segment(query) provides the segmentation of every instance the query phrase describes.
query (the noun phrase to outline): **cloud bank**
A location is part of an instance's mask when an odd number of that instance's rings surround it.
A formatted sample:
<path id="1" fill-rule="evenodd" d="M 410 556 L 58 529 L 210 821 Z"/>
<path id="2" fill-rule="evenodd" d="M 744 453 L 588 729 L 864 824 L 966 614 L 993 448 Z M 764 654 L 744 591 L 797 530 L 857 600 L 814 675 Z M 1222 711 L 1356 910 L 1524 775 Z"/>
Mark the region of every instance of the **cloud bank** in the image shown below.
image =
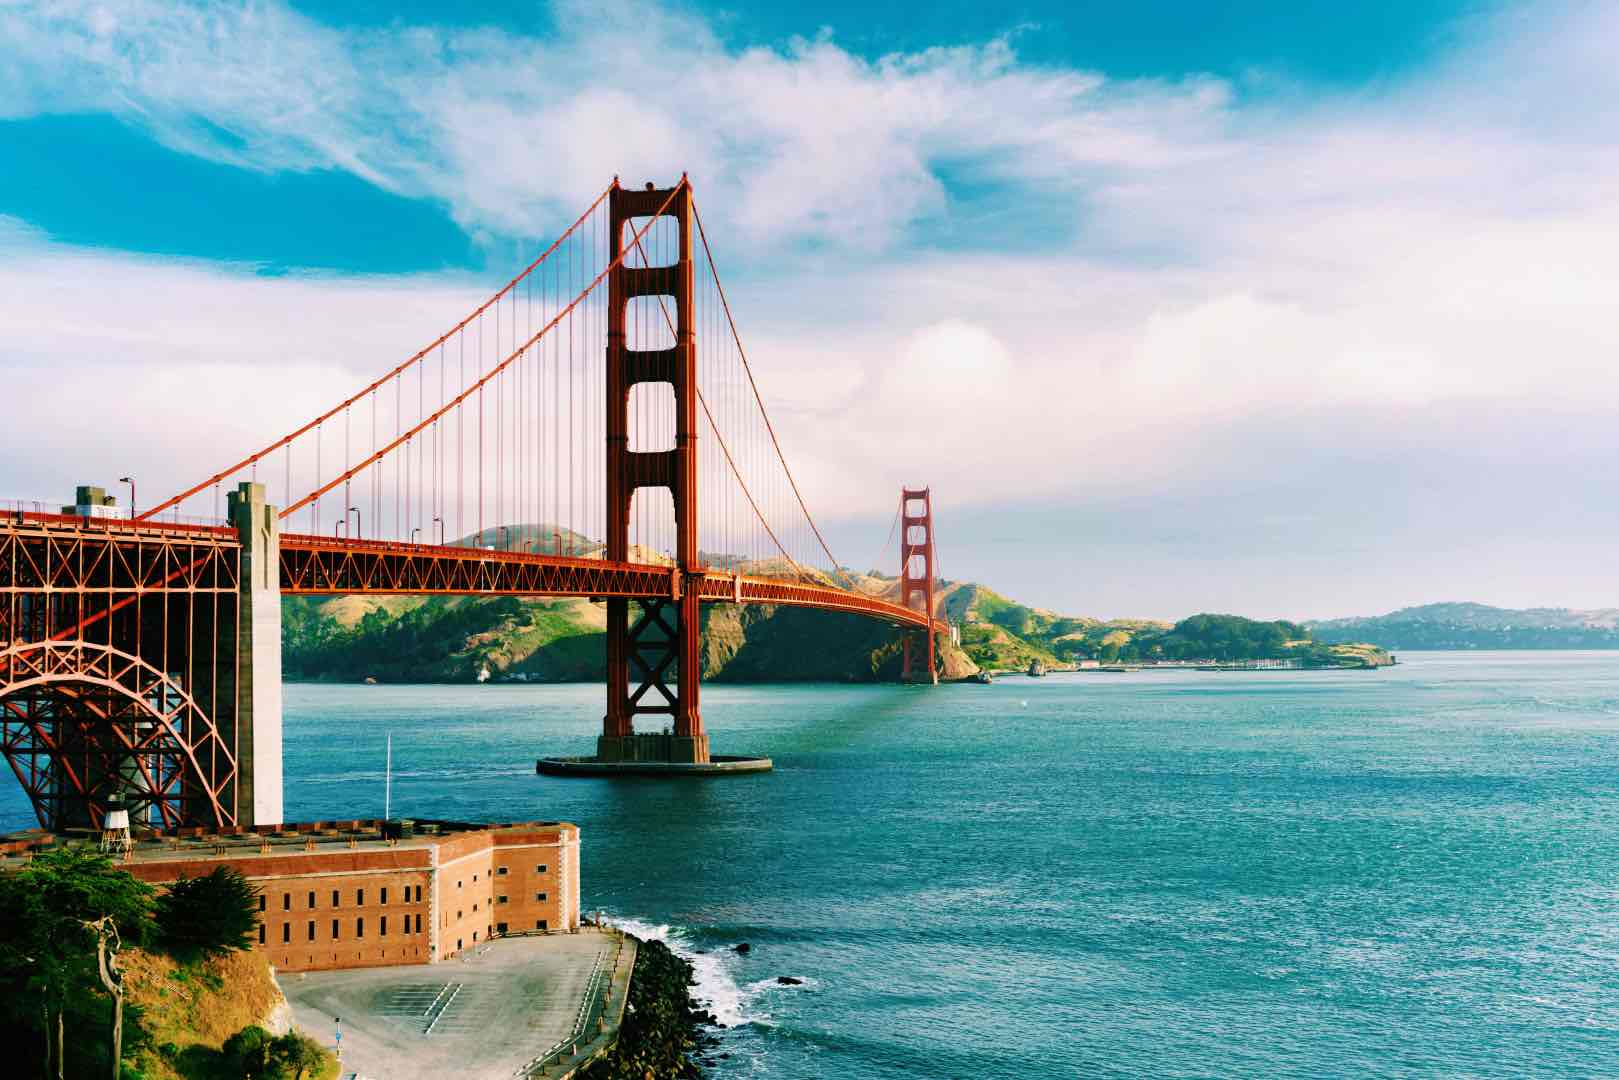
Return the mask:
<path id="1" fill-rule="evenodd" d="M 544 237 L 616 172 L 631 180 L 692 172 L 765 390 L 812 504 L 824 518 L 883 514 L 899 482 L 933 482 L 947 508 L 1085 503 L 1147 492 L 1170 501 L 1223 490 L 1300 505 L 1313 484 L 1398 516 L 1400 497 L 1475 500 L 1481 476 L 1519 450 L 1555 469 L 1558 437 L 1619 405 L 1612 283 L 1619 279 L 1618 78 L 1609 60 L 1619 42 L 1619 12 L 1581 3 L 1481 20 L 1423 75 L 1332 98 L 1299 90 L 1256 98 L 1198 72 L 1151 82 L 1024 63 L 1009 40 L 863 60 L 825 36 L 778 48 L 728 48 L 700 17 L 640 5 L 556 8 L 557 38 L 403 25 L 361 35 L 324 26 L 278 4 L 59 4 L 0 7 L 0 91 L 0 113 L 111 111 L 175 149 L 256 170 L 345 169 L 391 191 L 441 201 L 475 235 Z M 172 431 L 196 428 L 221 447 L 251 444 L 412 351 L 472 305 L 469 281 L 261 279 L 239 270 L 65 250 L 20 227 L 0 228 L 0 323 L 7 327 L 6 363 L 41 402 L 0 456 L 6 488 L 40 475 L 34 447 L 49 446 L 65 476 L 107 472 L 104 454 L 145 437 L 154 474 L 191 477 Z M 1336 468 L 1356 439 L 1453 465 L 1453 483 L 1411 491 L 1398 469 L 1365 476 Z M 108 418 L 102 442 L 71 438 L 74 392 L 125 376 L 144 408 Z M 1362 524 L 1412 550 L 1426 542 L 1389 516 Z M 1562 459 L 1575 470 L 1619 448 L 1594 436 Z M 1537 528 L 1531 502 L 1507 490 L 1498 513 Z M 1573 593 L 1579 567 L 1535 579 Z M 1094 609 L 1095 583 L 1073 583 L 1071 604 Z M 1472 568 L 1455 589 L 1484 589 L 1490 576 Z M 998 560 L 987 534 L 966 559 Z"/>

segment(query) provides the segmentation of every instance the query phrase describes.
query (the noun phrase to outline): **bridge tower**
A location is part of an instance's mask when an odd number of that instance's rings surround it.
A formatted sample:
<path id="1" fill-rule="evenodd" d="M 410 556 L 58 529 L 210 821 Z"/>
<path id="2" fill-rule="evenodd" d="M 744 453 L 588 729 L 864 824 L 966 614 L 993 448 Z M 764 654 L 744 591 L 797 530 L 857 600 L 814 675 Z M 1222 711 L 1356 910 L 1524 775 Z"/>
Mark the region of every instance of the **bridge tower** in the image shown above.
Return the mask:
<path id="1" fill-rule="evenodd" d="M 934 536 L 929 488 L 916 489 L 902 488 L 901 517 L 901 605 L 911 609 L 926 612 L 931 619 L 934 613 Z M 904 661 L 902 679 L 907 682 L 926 680 L 938 683 L 933 629 L 924 630 L 926 668 L 921 668 L 914 632 L 904 636 Z"/>
<path id="2" fill-rule="evenodd" d="M 699 710 L 699 595 L 703 573 L 698 556 L 697 358 L 693 301 L 693 208 L 690 185 L 684 176 L 674 189 L 627 190 L 615 184 L 609 196 L 610 233 L 606 359 L 606 559 L 623 561 L 629 558 L 630 511 L 637 489 L 668 488 L 674 505 L 677 564 L 669 597 L 637 601 L 638 615 L 631 623 L 629 599 L 607 599 L 607 708 L 597 756 L 602 762 L 661 761 L 704 764 L 711 760 Z M 629 394 L 636 384 L 669 384 L 675 401 L 675 446 L 665 450 L 629 449 Z M 668 297 L 674 309 L 674 345 L 662 350 L 631 349 L 625 337 L 628 302 L 639 297 Z M 623 256 L 627 233 L 633 239 L 632 219 L 671 216 L 678 224 L 677 259 L 667 266 L 632 266 Z M 648 713 L 672 718 L 672 734 L 635 733 L 634 717 Z"/>

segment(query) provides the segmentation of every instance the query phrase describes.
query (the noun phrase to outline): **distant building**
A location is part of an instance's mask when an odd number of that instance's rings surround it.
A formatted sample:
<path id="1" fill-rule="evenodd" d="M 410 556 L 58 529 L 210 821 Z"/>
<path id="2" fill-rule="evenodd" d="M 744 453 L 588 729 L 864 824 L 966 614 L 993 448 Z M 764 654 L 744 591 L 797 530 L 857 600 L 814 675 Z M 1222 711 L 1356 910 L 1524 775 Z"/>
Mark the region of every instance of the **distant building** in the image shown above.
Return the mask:
<path id="1" fill-rule="evenodd" d="M 380 821 L 347 821 L 277 826 L 247 834 L 213 834 L 197 828 L 139 840 L 121 866 L 136 877 L 161 887 L 183 877 L 204 876 L 222 864 L 235 868 L 260 890 L 259 948 L 278 971 L 301 971 L 439 962 L 497 936 L 575 930 L 579 925 L 579 829 L 571 823 L 545 822 L 493 825 L 419 821 L 412 834 L 389 839 Z M 4 846 L 10 864 L 29 844 L 15 839 Z"/>

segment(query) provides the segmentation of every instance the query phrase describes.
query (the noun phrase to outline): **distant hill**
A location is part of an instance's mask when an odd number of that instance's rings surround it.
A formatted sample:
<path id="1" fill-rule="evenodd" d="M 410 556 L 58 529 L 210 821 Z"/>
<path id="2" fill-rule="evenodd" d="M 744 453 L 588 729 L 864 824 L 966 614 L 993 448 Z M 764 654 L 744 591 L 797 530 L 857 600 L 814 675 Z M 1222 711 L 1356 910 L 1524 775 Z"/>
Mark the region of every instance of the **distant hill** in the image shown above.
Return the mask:
<path id="1" fill-rule="evenodd" d="M 1367 641 L 1392 650 L 1532 649 L 1619 649 L 1619 608 L 1581 610 L 1557 608 L 1505 609 L 1476 603 L 1450 602 L 1406 608 L 1381 616 L 1326 620 L 1311 624 L 1311 630 L 1320 641 Z"/>

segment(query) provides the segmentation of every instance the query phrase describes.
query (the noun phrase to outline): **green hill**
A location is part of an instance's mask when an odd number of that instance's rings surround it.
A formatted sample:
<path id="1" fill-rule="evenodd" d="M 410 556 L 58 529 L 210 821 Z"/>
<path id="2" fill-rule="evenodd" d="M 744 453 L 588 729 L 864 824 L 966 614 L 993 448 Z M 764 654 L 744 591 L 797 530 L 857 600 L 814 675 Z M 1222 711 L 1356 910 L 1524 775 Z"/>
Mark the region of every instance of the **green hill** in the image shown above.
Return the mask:
<path id="1" fill-rule="evenodd" d="M 1232 615 L 1198 614 L 1174 624 L 1151 620 L 1101 620 L 1063 615 L 1017 603 L 977 584 L 946 584 L 940 608 L 961 627 L 962 648 L 977 666 L 992 670 L 1024 670 L 1036 659 L 1051 667 L 1087 661 L 1118 662 L 1300 660 L 1307 666 L 1342 667 L 1382 666 L 1392 661 L 1382 650 L 1362 644 L 1319 642 L 1301 625 L 1285 621 L 1263 622 Z"/>
<path id="2" fill-rule="evenodd" d="M 283 669 L 291 679 L 378 682 L 595 681 L 605 677 L 605 605 L 585 600 L 493 597 L 285 597 L 283 601 Z M 1296 623 L 1255 621 L 1227 615 L 1198 615 L 1176 624 L 1149 620 L 1097 620 L 1026 606 L 975 583 L 939 581 L 935 595 L 936 611 L 959 629 L 959 648 L 941 635 L 938 646 L 944 679 L 966 678 L 980 669 L 1024 670 L 1035 660 L 1054 668 L 1092 659 L 1103 663 L 1196 660 L 1300 659 L 1319 666 L 1374 666 L 1389 660 L 1373 647 L 1324 646 Z M 899 677 L 902 639 L 893 627 L 854 615 L 775 606 L 712 604 L 703 608 L 703 678 L 715 681 L 883 681 Z M 537 524 L 491 529 L 461 542 L 470 546 L 567 551 L 589 557 L 600 550 L 582 536 Z M 855 589 L 897 601 L 898 579 L 875 572 L 849 575 Z M 767 572 L 784 568 L 740 563 L 742 570 Z M 715 565 L 729 564 L 723 556 L 708 556 Z"/>
<path id="3" fill-rule="evenodd" d="M 292 598 L 283 599 L 283 667 L 288 678 L 299 680 L 468 683 L 482 681 L 597 681 L 605 677 L 605 606 L 583 600 L 504 597 Z M 899 677 L 901 637 L 891 626 L 851 614 L 762 605 L 712 604 L 703 609 L 704 679 L 715 681 L 877 681 Z M 962 653 L 941 638 L 945 678 L 962 678 L 975 670 Z"/>

